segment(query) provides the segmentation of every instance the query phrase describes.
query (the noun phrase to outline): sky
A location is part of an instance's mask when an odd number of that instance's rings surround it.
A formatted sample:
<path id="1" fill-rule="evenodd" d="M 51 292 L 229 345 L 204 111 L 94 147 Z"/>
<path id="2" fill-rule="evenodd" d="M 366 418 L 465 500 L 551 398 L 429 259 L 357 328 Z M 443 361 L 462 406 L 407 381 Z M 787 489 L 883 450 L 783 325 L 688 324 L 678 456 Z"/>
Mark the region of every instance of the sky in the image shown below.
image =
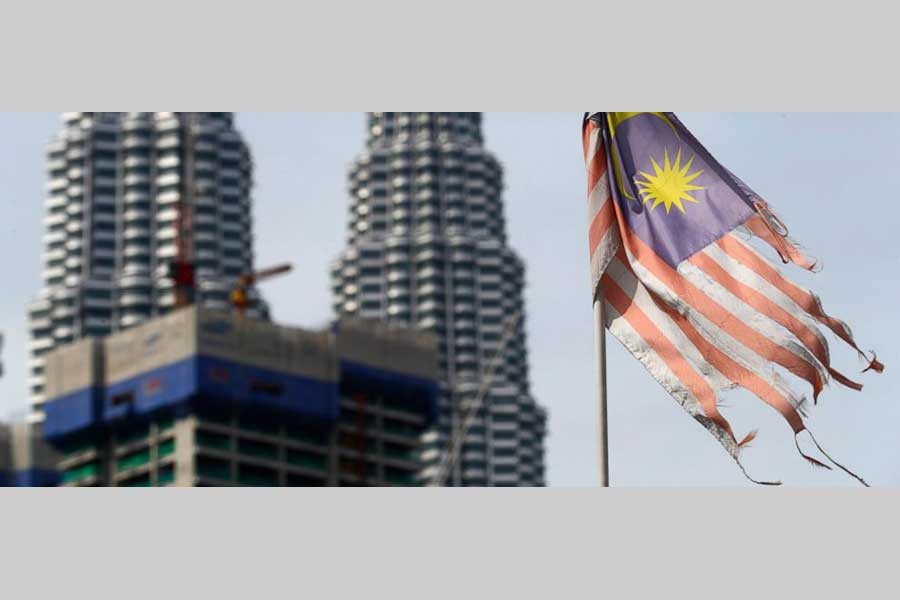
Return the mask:
<path id="1" fill-rule="evenodd" d="M 807 423 L 828 453 L 878 487 L 900 485 L 900 408 L 892 381 L 900 356 L 895 340 L 900 339 L 900 242 L 900 210 L 896 185 L 900 161 L 900 113 L 677 113 L 709 151 L 771 204 L 796 238 L 825 265 L 816 275 L 785 267 L 792 279 L 820 294 L 827 312 L 848 322 L 862 348 L 875 350 L 887 367 L 884 375 L 864 375 L 862 393 L 833 386 L 823 392 Z M 580 137 L 580 113 L 488 113 L 484 117 L 485 143 L 505 167 L 504 197 L 510 243 L 525 260 L 528 347 L 534 395 L 549 411 L 547 449 L 548 483 L 557 486 L 591 486 L 597 483 L 597 435 L 596 366 L 587 253 L 585 174 Z M 255 162 L 254 210 L 257 266 L 292 261 L 295 273 L 262 284 L 277 322 L 320 328 L 332 318 L 328 265 L 344 245 L 348 204 L 347 169 L 365 141 L 363 113 L 238 113 L 237 124 L 250 146 Z M 60 127 L 59 113 L 0 113 L 0 330 L 5 336 L 0 383 L 0 416 L 21 416 L 27 401 L 27 351 L 26 304 L 40 290 L 46 143 Z M 692 420 L 617 341 L 608 339 L 610 477 L 612 486 L 751 486 L 714 439 Z M 722 409 L 738 436 L 757 428 L 760 434 L 743 455 L 744 464 L 753 477 L 802 486 L 857 485 L 842 473 L 812 468 L 797 455 L 791 431 L 780 416 L 746 392 L 727 395 Z M 861 369 L 855 354 L 829 334 L 834 366 L 848 374 Z M 807 392 L 800 381 L 791 380 L 796 389 Z"/>

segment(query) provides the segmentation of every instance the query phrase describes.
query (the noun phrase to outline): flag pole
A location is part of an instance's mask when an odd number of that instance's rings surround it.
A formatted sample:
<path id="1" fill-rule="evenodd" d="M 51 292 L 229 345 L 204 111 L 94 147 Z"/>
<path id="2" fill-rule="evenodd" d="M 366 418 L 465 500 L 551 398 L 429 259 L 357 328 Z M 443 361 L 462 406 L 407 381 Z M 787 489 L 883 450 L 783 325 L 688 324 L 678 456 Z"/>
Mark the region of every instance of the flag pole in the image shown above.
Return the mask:
<path id="1" fill-rule="evenodd" d="M 606 350 L 605 303 L 601 294 L 596 295 L 593 307 L 595 327 L 595 342 L 598 365 L 597 395 L 598 399 L 598 449 L 599 485 L 604 488 L 609 487 L 608 429 L 607 408 L 606 361 Z"/>

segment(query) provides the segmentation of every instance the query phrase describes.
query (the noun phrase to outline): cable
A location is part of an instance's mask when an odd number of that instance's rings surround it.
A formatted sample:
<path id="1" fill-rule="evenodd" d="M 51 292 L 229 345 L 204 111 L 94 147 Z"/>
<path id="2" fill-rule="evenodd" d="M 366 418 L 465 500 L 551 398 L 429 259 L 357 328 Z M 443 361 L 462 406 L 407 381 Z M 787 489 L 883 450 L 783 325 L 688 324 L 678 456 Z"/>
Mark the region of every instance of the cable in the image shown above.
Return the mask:
<path id="1" fill-rule="evenodd" d="M 521 317 L 521 311 L 518 311 L 508 319 L 498 348 L 495 353 L 475 400 L 469 407 L 463 418 L 462 426 L 451 438 L 448 451 L 441 462 L 438 470 L 430 486 L 444 486 L 451 471 L 457 462 L 467 433 L 473 424 L 478 412 L 491 388 L 496 370 L 503 355 L 506 347 Z"/>

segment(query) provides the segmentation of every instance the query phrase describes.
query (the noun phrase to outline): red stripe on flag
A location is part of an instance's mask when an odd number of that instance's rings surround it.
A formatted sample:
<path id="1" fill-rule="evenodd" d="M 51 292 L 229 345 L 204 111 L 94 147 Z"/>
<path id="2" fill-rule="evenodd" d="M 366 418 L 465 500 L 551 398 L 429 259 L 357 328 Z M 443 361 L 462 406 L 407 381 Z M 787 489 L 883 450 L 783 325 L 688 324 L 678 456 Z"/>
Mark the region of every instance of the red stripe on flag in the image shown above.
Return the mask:
<path id="1" fill-rule="evenodd" d="M 720 239 L 717 243 L 722 250 L 734 259 L 751 269 L 791 299 L 802 309 L 825 325 L 839 337 L 855 349 L 861 352 L 843 322 L 824 313 L 818 301 L 812 294 L 789 281 L 775 268 L 746 247 L 740 242 L 728 235 Z"/>
<path id="2" fill-rule="evenodd" d="M 601 146 L 595 154 L 588 166 L 588 196 L 592 193 L 597 185 L 604 176 L 606 176 L 607 168 L 606 154 L 605 149 Z"/>
<path id="3" fill-rule="evenodd" d="M 803 431 L 805 427 L 799 414 L 785 396 L 780 393 L 765 381 L 729 357 L 716 346 L 704 338 L 688 320 L 663 302 L 658 302 L 659 306 L 667 313 L 698 349 L 709 363 L 732 382 L 750 391 L 781 413 L 796 433 Z"/>
<path id="4" fill-rule="evenodd" d="M 613 207 L 611 198 L 608 198 L 603 206 L 590 223 L 589 230 L 589 255 L 593 256 L 606 234 L 612 226 L 615 220 L 615 211 Z"/>
<path id="5" fill-rule="evenodd" d="M 787 329 L 799 339 L 803 344 L 827 369 L 832 376 L 839 382 L 848 387 L 858 391 L 862 390 L 862 385 L 851 380 L 839 372 L 831 368 L 828 352 L 817 335 L 810 328 L 787 311 L 754 288 L 736 279 L 710 257 L 701 252 L 693 256 L 689 261 L 702 270 L 715 281 L 741 300 L 759 312 L 769 317 Z"/>
<path id="6" fill-rule="evenodd" d="M 629 230 L 623 225 L 625 221 L 620 213 L 621 209 L 614 201 L 614 205 L 620 224 L 623 242 L 628 245 L 629 251 L 636 259 L 677 296 L 697 310 L 720 328 L 765 359 L 772 361 L 810 383 L 816 397 L 824 387 L 824 381 L 815 366 L 754 330 L 735 315 L 711 299 L 702 291 L 681 276 L 636 235 L 631 235 Z"/>
<path id="7" fill-rule="evenodd" d="M 684 386 L 698 401 L 706 416 L 726 431 L 737 444 L 737 441 L 729 424 L 718 410 L 716 394 L 706 380 L 697 373 L 684 356 L 608 274 L 604 274 L 602 280 L 603 290 L 607 301 L 631 326 L 654 351 Z"/>
<path id="8" fill-rule="evenodd" d="M 606 175 L 607 163 L 607 155 L 601 132 L 598 127 L 589 121 L 584 130 L 584 139 L 583 139 L 585 159 L 587 163 L 588 195 L 590 195 L 602 177 Z M 592 137 L 595 141 L 594 145 L 591 143 Z M 592 135 L 596 132 L 596 136 Z"/>
<path id="9" fill-rule="evenodd" d="M 590 139 L 593 132 L 598 130 L 598 128 L 592 121 L 588 120 L 583 128 L 583 149 L 585 160 L 586 162 L 590 158 L 588 155 L 590 148 Z"/>
<path id="10" fill-rule="evenodd" d="M 812 271 L 815 267 L 815 263 L 811 261 L 791 243 L 783 236 L 775 232 L 770 224 L 760 216 L 758 215 L 750 218 L 744 223 L 745 227 L 755 235 L 770 245 L 781 257 L 785 263 L 792 262 L 805 269 Z"/>

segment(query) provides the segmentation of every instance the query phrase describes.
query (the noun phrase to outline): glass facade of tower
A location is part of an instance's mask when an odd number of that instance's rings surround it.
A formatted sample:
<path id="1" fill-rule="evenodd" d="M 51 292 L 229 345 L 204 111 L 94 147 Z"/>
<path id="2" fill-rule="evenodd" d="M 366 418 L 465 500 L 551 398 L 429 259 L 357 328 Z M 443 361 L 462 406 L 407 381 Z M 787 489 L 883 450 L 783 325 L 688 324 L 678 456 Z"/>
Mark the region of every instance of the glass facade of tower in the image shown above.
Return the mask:
<path id="1" fill-rule="evenodd" d="M 426 436 L 424 480 L 433 479 L 453 431 L 459 428 L 468 405 L 476 399 L 482 386 L 490 383 L 488 396 L 466 438 L 460 456 L 447 484 L 471 486 L 544 486 L 544 445 L 546 414 L 530 395 L 524 317 L 513 324 L 505 346 L 502 342 L 507 325 L 523 312 L 524 264 L 507 244 L 502 199 L 502 167 L 483 144 L 480 113 L 368 113 L 368 144 L 351 169 L 348 245 L 331 270 L 336 313 L 397 321 L 435 332 L 440 340 L 440 365 L 443 378 L 442 408 L 437 428 Z"/>
<path id="2" fill-rule="evenodd" d="M 251 206 L 252 162 L 247 146 L 235 128 L 232 113 L 177 113 L 173 112 L 111 113 L 72 112 L 63 114 L 63 128 L 48 147 L 48 191 L 45 223 L 43 289 L 29 306 L 31 421 L 42 421 L 45 354 L 54 347 L 88 336 L 104 336 L 170 310 L 176 302 L 168 267 L 177 254 L 176 219 L 183 204 L 193 232 L 188 244 L 196 267 L 196 301 L 211 308 L 226 308 L 229 290 L 240 275 L 253 269 Z M 268 309 L 254 294 L 254 303 L 248 314 L 265 317 Z"/>

